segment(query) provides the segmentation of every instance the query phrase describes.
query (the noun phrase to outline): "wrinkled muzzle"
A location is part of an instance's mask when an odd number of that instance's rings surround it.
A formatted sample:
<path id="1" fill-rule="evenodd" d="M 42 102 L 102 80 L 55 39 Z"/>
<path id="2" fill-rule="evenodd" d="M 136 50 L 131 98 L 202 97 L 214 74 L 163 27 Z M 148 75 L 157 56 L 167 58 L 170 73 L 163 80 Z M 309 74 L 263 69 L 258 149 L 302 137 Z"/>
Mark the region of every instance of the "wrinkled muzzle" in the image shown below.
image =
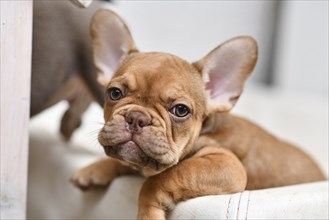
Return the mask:
<path id="1" fill-rule="evenodd" d="M 118 159 L 136 168 L 150 168 L 157 173 L 177 163 L 179 159 L 174 144 L 167 135 L 166 128 L 161 117 L 155 117 L 143 112 L 134 110 L 129 111 L 123 110 L 113 115 L 111 119 L 107 121 L 105 125 L 101 130 L 98 138 L 101 145 L 103 146 L 105 151 L 108 156 Z"/>

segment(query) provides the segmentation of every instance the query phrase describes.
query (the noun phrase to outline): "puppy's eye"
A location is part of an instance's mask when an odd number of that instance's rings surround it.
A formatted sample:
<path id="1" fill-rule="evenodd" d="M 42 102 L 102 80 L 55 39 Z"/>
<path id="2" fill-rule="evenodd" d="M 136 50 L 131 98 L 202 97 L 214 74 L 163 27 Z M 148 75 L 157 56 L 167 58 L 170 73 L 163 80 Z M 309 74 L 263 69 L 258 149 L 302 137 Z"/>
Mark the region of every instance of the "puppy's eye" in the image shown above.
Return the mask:
<path id="1" fill-rule="evenodd" d="M 122 94 L 121 90 L 120 89 L 116 87 L 111 87 L 113 88 L 109 88 L 108 91 L 109 96 L 111 100 L 115 101 L 121 99 L 123 95 Z"/>
<path id="2" fill-rule="evenodd" d="M 186 117 L 189 113 L 190 115 L 190 110 L 186 105 L 182 104 L 179 104 L 175 106 L 169 111 L 176 116 L 181 118 Z"/>

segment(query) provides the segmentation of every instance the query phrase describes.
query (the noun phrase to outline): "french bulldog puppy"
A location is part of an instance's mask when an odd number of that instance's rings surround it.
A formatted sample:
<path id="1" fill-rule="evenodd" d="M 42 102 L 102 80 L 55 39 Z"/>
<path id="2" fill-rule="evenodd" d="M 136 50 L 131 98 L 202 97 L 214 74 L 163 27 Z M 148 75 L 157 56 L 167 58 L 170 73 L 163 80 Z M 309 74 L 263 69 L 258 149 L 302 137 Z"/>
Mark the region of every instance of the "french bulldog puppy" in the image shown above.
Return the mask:
<path id="1" fill-rule="evenodd" d="M 62 100 L 68 100 L 69 106 L 62 119 L 61 126 L 61 132 L 66 139 L 70 138 L 75 128 L 79 127 L 82 114 L 93 100 L 98 101 L 102 106 L 104 97 L 102 87 L 96 82 L 96 70 L 93 63 L 92 50 L 92 43 L 89 32 L 90 21 L 93 14 L 99 9 L 105 5 L 101 2 L 94 2 L 88 9 L 81 9 L 74 5 L 69 1 L 63 1 L 44 0 L 42 1 L 33 1 L 33 33 L 32 66 L 31 99 L 31 107 L 30 114 L 33 116 Z"/>
<path id="2" fill-rule="evenodd" d="M 74 184 L 83 189 L 108 185 L 117 176 L 132 173 L 140 173 L 146 177 L 139 196 L 139 208 L 138 219 L 165 219 L 167 211 L 171 210 L 178 202 L 199 196 L 234 193 L 249 189 L 257 189 L 323 180 L 324 176 L 319 168 L 312 159 L 299 149 L 274 137 L 256 125 L 246 120 L 228 113 L 241 95 L 245 82 L 255 66 L 257 58 L 257 44 L 252 38 L 244 36 L 233 38 L 217 47 L 197 62 L 190 63 L 172 54 L 156 52 L 139 52 L 127 27 L 121 18 L 110 10 L 99 10 L 93 18 L 91 29 L 94 52 L 94 61 L 98 71 L 98 82 L 105 87 L 104 126 L 99 133 L 99 140 L 109 158 L 95 163 L 75 173 L 72 178 Z"/>

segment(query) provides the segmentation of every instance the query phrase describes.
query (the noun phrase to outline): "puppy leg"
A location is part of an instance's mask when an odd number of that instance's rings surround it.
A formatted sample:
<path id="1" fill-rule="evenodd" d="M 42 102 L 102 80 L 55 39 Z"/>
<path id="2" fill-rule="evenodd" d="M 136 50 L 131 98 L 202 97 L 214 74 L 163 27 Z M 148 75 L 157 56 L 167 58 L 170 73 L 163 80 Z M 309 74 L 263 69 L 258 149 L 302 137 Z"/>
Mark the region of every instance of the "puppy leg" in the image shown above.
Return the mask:
<path id="1" fill-rule="evenodd" d="M 247 180 L 245 169 L 236 156 L 232 153 L 224 149 L 213 147 L 204 147 L 197 154 L 190 158 L 182 161 L 177 165 L 155 176 L 149 177 L 144 183 L 139 196 L 139 208 L 138 219 L 166 219 L 166 212 L 172 209 L 177 202 L 200 196 L 236 193 L 244 190 L 246 186 Z"/>
<path id="2" fill-rule="evenodd" d="M 93 188 L 103 188 L 108 186 L 116 177 L 127 174 L 133 174 L 138 173 L 129 167 L 123 165 L 118 161 L 111 158 L 105 158 L 107 159 L 100 160 L 76 172 L 71 178 L 71 182 L 76 186 L 83 190 L 87 190 Z"/>
<path id="3" fill-rule="evenodd" d="M 69 140 L 73 133 L 75 129 L 79 127 L 81 124 L 81 118 L 83 114 L 93 100 L 93 97 L 87 87 L 85 86 L 83 81 L 78 77 L 72 77 L 72 79 L 70 83 L 69 84 L 71 91 L 74 91 L 71 95 L 66 98 L 67 99 L 69 103 L 69 107 L 65 113 L 64 114 L 61 120 L 60 131 L 63 136 L 64 136 L 65 140 Z"/>
<path id="4" fill-rule="evenodd" d="M 85 94 L 76 94 L 76 96 L 70 100 L 69 101 L 69 107 L 64 114 L 61 120 L 60 131 L 63 136 L 65 140 L 69 140 L 71 137 L 73 133 L 76 128 L 80 127 L 81 123 L 81 119 L 82 115 L 89 106 L 93 99 L 90 93 L 86 91 L 85 90 Z"/>

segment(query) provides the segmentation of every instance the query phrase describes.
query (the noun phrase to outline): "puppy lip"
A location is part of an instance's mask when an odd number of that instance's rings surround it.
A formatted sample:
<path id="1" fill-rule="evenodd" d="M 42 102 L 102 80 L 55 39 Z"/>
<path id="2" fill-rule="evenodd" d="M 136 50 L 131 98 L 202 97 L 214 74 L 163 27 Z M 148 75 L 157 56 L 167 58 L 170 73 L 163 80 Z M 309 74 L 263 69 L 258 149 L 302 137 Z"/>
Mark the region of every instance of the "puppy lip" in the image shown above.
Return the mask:
<path id="1" fill-rule="evenodd" d="M 113 156 L 113 153 L 116 153 L 116 149 L 114 149 L 123 145 L 127 145 L 126 144 L 130 147 L 139 147 L 137 148 L 141 149 L 134 141 L 130 140 L 127 141 L 124 141 L 115 145 L 116 146 L 108 145 L 103 145 L 103 147 L 105 151 L 106 155 L 111 156 Z"/>
<path id="2" fill-rule="evenodd" d="M 140 164 L 137 163 L 123 155 L 121 153 L 122 148 L 119 147 L 126 145 L 129 149 L 129 147 L 133 149 L 134 148 L 140 148 L 132 141 L 128 141 L 114 146 L 109 145 L 103 146 L 104 149 L 107 156 L 123 161 L 127 162 L 131 164 L 136 165 L 140 167 Z"/>
<path id="3" fill-rule="evenodd" d="M 141 168 L 148 167 L 152 167 L 156 170 L 160 170 L 164 167 L 168 167 L 169 164 L 163 164 L 151 157 L 146 154 L 145 153 L 141 147 L 135 142 L 133 140 L 129 140 L 121 143 L 114 146 L 110 145 L 104 145 L 103 147 L 107 156 L 118 159 L 119 160 L 124 161 Z M 139 150 L 145 155 L 144 159 L 142 163 L 138 163 L 130 160 L 126 160 L 122 157 L 123 156 L 118 154 L 118 150 L 122 145 L 127 145 L 127 147 L 135 148 L 135 146 Z"/>
<path id="4" fill-rule="evenodd" d="M 112 146 L 108 145 L 104 146 L 103 147 L 107 156 L 112 156 L 113 148 Z"/>
<path id="5" fill-rule="evenodd" d="M 138 144 L 132 140 L 127 140 L 129 141 L 124 141 L 115 145 L 104 145 L 103 147 L 107 156 L 113 157 L 121 160 L 125 160 L 124 159 L 120 154 L 120 151 L 123 150 L 122 146 L 123 148 L 124 146 L 127 151 L 133 151 L 136 149 L 142 153 L 147 157 L 147 156 Z M 129 162 L 133 163 L 134 162 L 129 161 Z"/>

